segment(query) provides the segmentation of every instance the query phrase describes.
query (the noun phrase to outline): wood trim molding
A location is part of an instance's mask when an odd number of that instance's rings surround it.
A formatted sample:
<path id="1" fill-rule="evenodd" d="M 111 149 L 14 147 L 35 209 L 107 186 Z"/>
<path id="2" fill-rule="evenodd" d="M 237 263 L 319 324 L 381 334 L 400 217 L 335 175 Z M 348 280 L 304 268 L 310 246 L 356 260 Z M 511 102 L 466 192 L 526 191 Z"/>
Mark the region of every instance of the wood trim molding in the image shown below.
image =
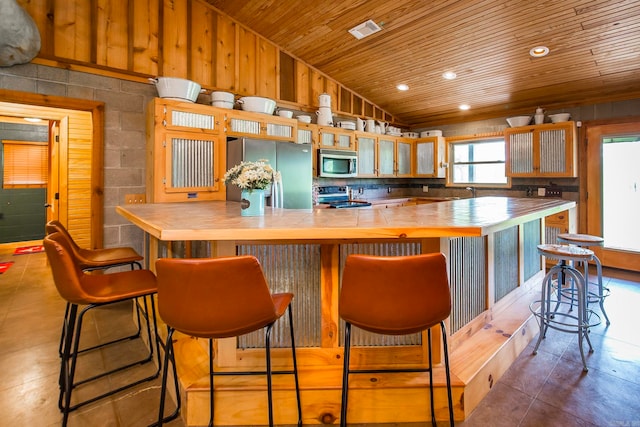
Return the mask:
<path id="1" fill-rule="evenodd" d="M 99 248 L 103 247 L 103 230 L 104 216 L 103 211 L 104 199 L 104 116 L 105 106 L 103 102 L 84 100 L 80 99 L 46 95 L 0 89 L 0 102 L 30 106 L 34 106 L 57 109 L 84 111 L 91 113 L 93 129 L 92 154 L 91 199 L 91 226 L 90 248 Z M 52 111 L 50 119 L 58 120 L 60 114 Z"/>

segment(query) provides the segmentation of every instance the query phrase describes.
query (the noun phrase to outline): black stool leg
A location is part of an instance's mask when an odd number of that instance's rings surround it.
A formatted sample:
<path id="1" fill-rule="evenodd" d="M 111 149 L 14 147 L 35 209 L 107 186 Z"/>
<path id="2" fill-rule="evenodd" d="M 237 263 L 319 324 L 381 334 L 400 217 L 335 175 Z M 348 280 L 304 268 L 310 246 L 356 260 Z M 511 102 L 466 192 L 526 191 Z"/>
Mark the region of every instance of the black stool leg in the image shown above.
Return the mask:
<path id="1" fill-rule="evenodd" d="M 165 348 L 165 353 L 163 370 L 161 388 L 161 394 L 160 399 L 158 421 L 156 424 L 152 424 L 151 426 L 162 426 L 164 422 L 167 422 L 177 418 L 181 408 L 181 401 L 176 367 L 175 362 L 172 337 L 174 332 L 174 329 L 167 326 L 168 333 Z M 171 363 L 173 367 L 174 384 L 176 393 L 177 407 L 175 411 L 170 415 L 164 418 L 164 410 L 166 395 L 168 368 L 169 363 Z"/>
<path id="2" fill-rule="evenodd" d="M 341 404 L 340 427 L 346 427 L 347 423 L 347 415 L 348 393 L 349 359 L 350 361 L 350 340 L 351 324 L 348 322 L 346 322 L 345 327 L 345 338 L 343 368 L 342 398 Z"/>
<path id="3" fill-rule="evenodd" d="M 271 332 L 273 324 L 271 324 L 266 327 L 265 337 L 266 357 L 266 364 L 267 386 L 268 402 L 269 422 L 269 426 L 273 427 L 274 425 L 273 421 L 272 392 L 272 381 L 271 358 L 271 353 L 270 340 Z"/>
<path id="4" fill-rule="evenodd" d="M 210 417 L 208 426 L 212 427 L 214 422 L 214 365 L 213 358 L 214 360 L 213 344 L 213 340 L 209 339 L 209 369 L 210 375 L 209 373 L 210 385 L 209 400 L 210 406 Z"/>
<path id="5" fill-rule="evenodd" d="M 447 336 L 446 329 L 444 321 L 441 321 L 441 328 L 443 340 L 444 359 L 448 398 L 449 410 L 450 426 L 453 427 L 454 425 L 454 413 L 453 406 L 452 391 L 450 375 L 450 371 L 448 349 Z"/>
<path id="6" fill-rule="evenodd" d="M 296 351 L 294 335 L 293 320 L 292 308 L 291 305 L 288 307 L 289 311 L 289 321 L 291 341 L 292 353 L 293 367 L 293 371 L 295 383 L 297 404 L 298 416 L 298 426 L 301 427 L 302 425 L 302 414 L 300 394 L 298 373 Z"/>
<path id="7" fill-rule="evenodd" d="M 427 331 L 428 351 L 429 381 L 430 399 L 430 403 L 432 426 L 436 427 L 437 425 L 435 414 L 434 394 L 433 381 L 432 351 L 431 332 L 430 327 Z"/>

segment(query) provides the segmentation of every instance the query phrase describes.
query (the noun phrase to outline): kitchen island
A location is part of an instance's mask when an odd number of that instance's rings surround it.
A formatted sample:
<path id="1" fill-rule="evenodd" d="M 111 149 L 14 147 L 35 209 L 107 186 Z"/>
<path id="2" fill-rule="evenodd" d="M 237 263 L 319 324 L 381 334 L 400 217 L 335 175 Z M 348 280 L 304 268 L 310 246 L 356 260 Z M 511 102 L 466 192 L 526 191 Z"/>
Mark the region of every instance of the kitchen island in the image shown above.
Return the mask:
<path id="1" fill-rule="evenodd" d="M 117 211 L 149 235 L 147 259 L 151 268 L 157 256 L 216 256 L 251 254 L 259 258 L 273 292 L 294 292 L 294 318 L 298 351 L 304 424 L 334 424 L 339 416 L 343 333 L 337 306 L 341 271 L 345 258 L 352 253 L 395 255 L 441 252 L 447 256 L 452 297 L 452 316 L 447 320 L 456 419 L 465 419 L 539 330 L 529 311 L 529 303 L 535 299 L 545 270 L 535 246 L 544 242 L 545 217 L 568 210 L 575 219 L 575 202 L 555 199 L 483 197 L 384 209 L 340 209 L 288 210 L 267 208 L 264 217 L 241 217 L 239 202 L 216 202 L 129 205 L 117 207 Z M 356 376 L 350 382 L 350 421 L 356 423 L 396 422 L 418 422 L 430 419 L 428 404 L 428 374 L 373 374 Z M 258 377 L 226 377 L 216 383 L 216 424 L 229 425 L 264 424 L 266 419 L 265 381 Z M 207 395 L 208 384 L 206 343 L 187 337 L 179 337 L 176 348 L 187 425 L 205 424 L 208 416 Z M 368 367 L 390 364 L 408 366 L 424 364 L 426 357 L 426 333 L 402 337 L 383 337 L 361 333 L 353 335 L 352 363 Z M 216 365 L 218 369 L 257 368 L 263 367 L 264 347 L 260 333 L 216 342 Z M 292 379 L 280 375 L 274 380 L 277 424 L 291 424 L 296 419 Z M 274 330 L 275 348 L 274 364 L 285 368 L 291 362 L 286 347 L 286 323 Z M 447 419 L 444 373 L 441 365 L 435 369 L 436 418 Z"/>

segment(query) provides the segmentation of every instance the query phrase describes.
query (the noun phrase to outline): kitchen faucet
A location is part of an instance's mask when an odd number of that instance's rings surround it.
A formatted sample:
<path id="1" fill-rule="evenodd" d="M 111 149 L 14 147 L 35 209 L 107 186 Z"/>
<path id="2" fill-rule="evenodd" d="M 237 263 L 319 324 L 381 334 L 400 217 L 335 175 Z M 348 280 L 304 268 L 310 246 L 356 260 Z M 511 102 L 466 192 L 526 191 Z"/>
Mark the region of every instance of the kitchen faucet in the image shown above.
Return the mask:
<path id="1" fill-rule="evenodd" d="M 476 196 L 476 189 L 474 187 L 469 187 L 471 186 L 464 188 L 472 193 L 472 196 L 470 197 L 475 198 Z"/>

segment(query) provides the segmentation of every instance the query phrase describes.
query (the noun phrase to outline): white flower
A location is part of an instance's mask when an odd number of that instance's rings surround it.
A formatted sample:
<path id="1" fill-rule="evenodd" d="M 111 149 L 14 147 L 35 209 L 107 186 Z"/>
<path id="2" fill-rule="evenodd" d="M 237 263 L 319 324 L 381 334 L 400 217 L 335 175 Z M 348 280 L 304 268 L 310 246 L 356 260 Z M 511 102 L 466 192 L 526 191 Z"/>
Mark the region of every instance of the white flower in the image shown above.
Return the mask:
<path id="1" fill-rule="evenodd" d="M 273 169 L 267 162 L 267 160 L 260 160 L 256 162 L 242 162 L 230 169 L 225 173 L 224 180 L 225 185 L 235 185 L 244 190 L 266 189 L 270 185 L 274 178 L 275 173 Z"/>

